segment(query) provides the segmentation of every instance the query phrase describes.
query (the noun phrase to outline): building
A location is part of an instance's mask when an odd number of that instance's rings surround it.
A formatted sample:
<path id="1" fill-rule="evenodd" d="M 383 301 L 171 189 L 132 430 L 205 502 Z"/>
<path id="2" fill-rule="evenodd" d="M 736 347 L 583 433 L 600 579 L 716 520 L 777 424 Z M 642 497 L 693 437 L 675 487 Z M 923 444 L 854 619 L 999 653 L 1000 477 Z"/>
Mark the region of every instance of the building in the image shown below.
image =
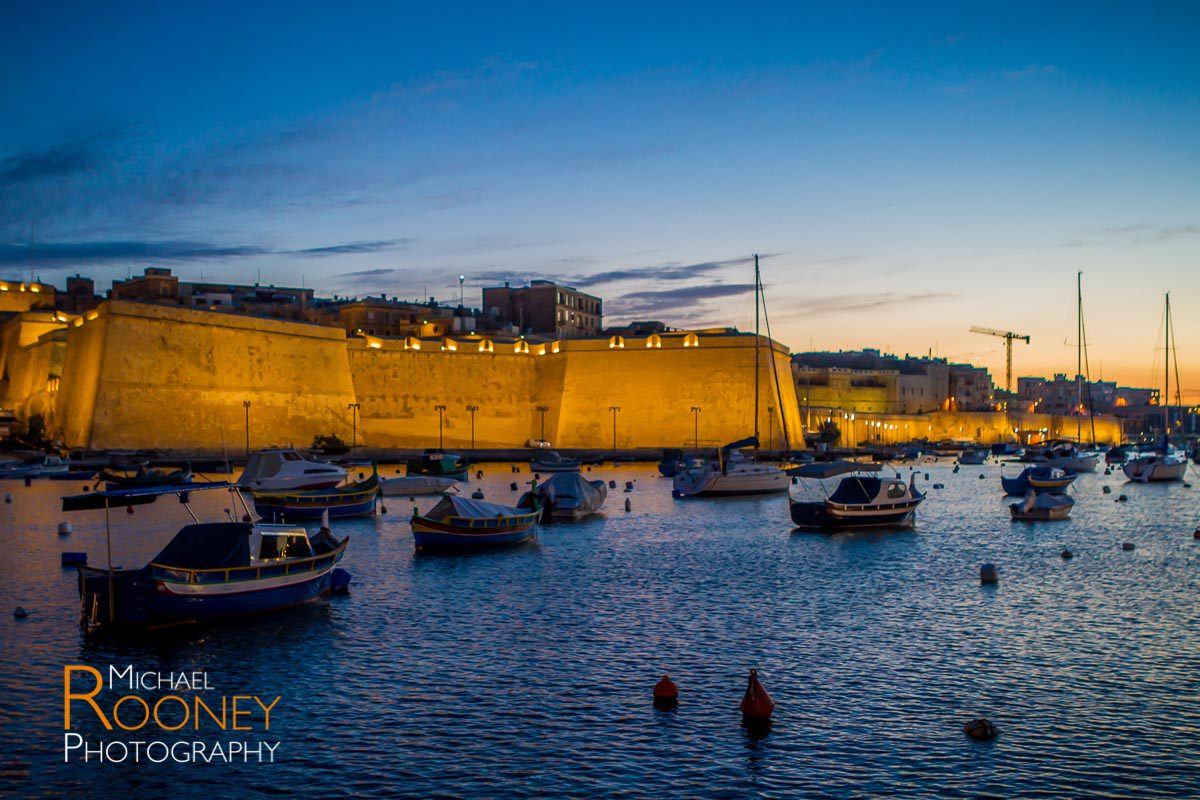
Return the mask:
<path id="1" fill-rule="evenodd" d="M 36 281 L 29 282 L 0 280 L 0 313 L 7 312 L 22 312 L 40 309 L 54 309 L 56 290 L 54 286 Z"/>
<path id="2" fill-rule="evenodd" d="M 475 330 L 474 317 L 458 316 L 455 309 L 438 305 L 434 299 L 422 303 L 381 296 L 342 302 L 336 305 L 338 326 L 343 328 L 348 334 L 360 333 L 379 337 L 430 337 L 443 336 L 453 332 L 466 332 Z"/>
<path id="3" fill-rule="evenodd" d="M 220 311 L 232 311 L 300 320 L 313 303 L 314 289 L 276 286 L 272 285 L 182 281 L 169 268 L 147 267 L 140 276 L 114 281 L 108 298 L 174 304 Z"/>
<path id="4" fill-rule="evenodd" d="M 507 283 L 501 287 L 485 287 L 482 292 L 484 313 L 499 323 L 513 325 L 521 333 L 532 333 L 558 339 L 600 336 L 602 329 L 602 299 L 569 287 L 545 280 L 535 280 L 525 287 L 512 287 Z"/>
<path id="5" fill-rule="evenodd" d="M 1017 403 L 1030 411 L 1060 415 L 1070 415 L 1078 413 L 1111 413 L 1119 406 L 1118 396 L 1122 390 L 1114 382 L 1078 380 L 1063 373 L 1057 373 L 1049 380 L 1042 377 L 1018 377 Z M 1147 405 L 1150 398 L 1148 393 L 1141 401 L 1138 405 Z M 1128 390 L 1133 392 L 1151 390 Z M 1157 400 L 1157 392 L 1152 395 Z"/>
<path id="6" fill-rule="evenodd" d="M 990 375 L 986 368 L 965 364 L 949 364 L 949 400 L 945 410 L 956 411 L 985 411 L 994 409 L 993 386 Z"/>
<path id="7" fill-rule="evenodd" d="M 73 314 L 80 314 L 95 308 L 104 300 L 96 294 L 94 280 L 77 274 L 67 278 L 66 291 L 56 293 L 55 306 L 58 310 Z"/>
<path id="8" fill-rule="evenodd" d="M 919 414 L 940 410 L 976 411 L 994 408 L 991 378 L 986 369 L 963 364 L 950 364 L 943 358 L 885 355 L 876 349 L 865 349 L 860 351 L 818 352 L 799 353 L 792 358 L 793 373 L 802 406 L 807 395 L 810 406 L 881 413 Z"/>
<path id="9" fill-rule="evenodd" d="M 108 295 L 110 299 L 122 299 L 149 302 L 180 302 L 179 280 L 169 268 L 147 267 L 141 276 L 131 277 L 124 280 L 114 280 Z"/>

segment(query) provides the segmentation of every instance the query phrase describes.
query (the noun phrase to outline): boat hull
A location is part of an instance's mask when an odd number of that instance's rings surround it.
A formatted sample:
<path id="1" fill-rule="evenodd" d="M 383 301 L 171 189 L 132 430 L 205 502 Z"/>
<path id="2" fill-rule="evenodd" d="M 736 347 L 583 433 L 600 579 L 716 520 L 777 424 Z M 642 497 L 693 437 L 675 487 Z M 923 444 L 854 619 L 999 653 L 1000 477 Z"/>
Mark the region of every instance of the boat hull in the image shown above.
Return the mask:
<path id="1" fill-rule="evenodd" d="M 320 520 L 327 511 L 330 518 L 344 518 L 375 515 L 376 498 L 374 495 L 364 500 L 350 503 L 306 503 L 294 504 L 263 500 L 255 497 L 253 501 L 257 513 L 266 520 L 288 522 L 311 520 Z"/>
<path id="2" fill-rule="evenodd" d="M 1053 508 L 1036 508 L 1027 512 L 1022 510 L 1021 504 L 1014 504 L 1010 506 L 1012 521 L 1057 521 L 1069 519 L 1072 506 Z"/>
<path id="3" fill-rule="evenodd" d="M 780 470 L 755 472 L 733 472 L 726 474 L 714 472 L 688 470 L 679 473 L 675 476 L 673 494 L 677 497 L 696 497 L 741 496 L 782 493 L 787 492 L 790 484 L 787 474 Z"/>
<path id="4" fill-rule="evenodd" d="M 850 510 L 831 506 L 826 502 L 800 502 L 794 501 L 789 505 L 793 522 L 798 528 L 828 530 L 846 530 L 878 527 L 901 528 L 911 528 L 915 523 L 916 503 L 899 504 L 902 507 L 864 510 Z"/>
<path id="5" fill-rule="evenodd" d="M 1164 462 L 1157 460 L 1139 459 L 1122 464 L 1123 472 L 1130 481 L 1139 482 L 1170 482 L 1181 481 L 1186 474 L 1187 462 L 1182 460 L 1175 462 Z"/>
<path id="6" fill-rule="evenodd" d="M 381 494 L 385 496 L 410 496 L 439 494 L 455 488 L 459 482 L 452 478 L 448 478 L 428 476 L 403 476 L 405 477 L 381 478 L 380 483 Z"/>
<path id="7" fill-rule="evenodd" d="M 536 526 L 535 520 L 523 521 L 509 526 L 478 530 L 474 530 L 422 518 L 413 518 L 412 527 L 415 544 L 418 550 L 456 550 L 511 546 L 520 544 L 533 538 Z"/>

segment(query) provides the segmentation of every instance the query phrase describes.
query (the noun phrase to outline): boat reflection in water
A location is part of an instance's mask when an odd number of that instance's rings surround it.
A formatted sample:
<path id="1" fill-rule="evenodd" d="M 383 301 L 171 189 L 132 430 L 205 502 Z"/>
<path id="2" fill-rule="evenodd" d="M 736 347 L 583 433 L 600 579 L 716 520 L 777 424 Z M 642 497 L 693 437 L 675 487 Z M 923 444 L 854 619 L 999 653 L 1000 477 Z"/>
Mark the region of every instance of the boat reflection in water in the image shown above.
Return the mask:
<path id="1" fill-rule="evenodd" d="M 832 494 L 820 501 L 808 501 L 790 498 L 791 519 L 799 529 L 842 530 L 878 527 L 906 528 L 914 526 L 916 508 L 926 497 L 915 488 L 916 472 L 909 483 L 898 478 L 876 477 L 869 474 L 880 471 L 880 465 L 841 461 L 806 464 L 788 472 L 799 478 L 818 480 L 824 492 L 824 480 L 844 476 Z"/>

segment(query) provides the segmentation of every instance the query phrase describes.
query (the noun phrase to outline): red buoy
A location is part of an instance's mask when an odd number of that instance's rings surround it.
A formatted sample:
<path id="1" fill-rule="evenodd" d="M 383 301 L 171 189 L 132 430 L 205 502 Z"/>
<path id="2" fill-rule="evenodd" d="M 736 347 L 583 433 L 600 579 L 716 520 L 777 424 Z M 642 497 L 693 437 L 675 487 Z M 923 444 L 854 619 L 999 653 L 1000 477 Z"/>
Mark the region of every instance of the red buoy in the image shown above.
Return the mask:
<path id="1" fill-rule="evenodd" d="M 133 514 L 134 510 L 133 505 L 128 505 L 126 510 L 128 514 Z"/>
<path id="2" fill-rule="evenodd" d="M 667 675 L 663 675 L 660 681 L 654 686 L 653 695 L 655 705 L 659 707 L 672 707 L 678 703 L 678 687 Z"/>
<path id="3" fill-rule="evenodd" d="M 749 675 L 747 688 L 740 705 L 744 719 L 751 721 L 764 722 L 769 720 L 774 710 L 775 705 L 773 700 L 762 685 L 757 676 L 756 670 L 752 669 Z"/>

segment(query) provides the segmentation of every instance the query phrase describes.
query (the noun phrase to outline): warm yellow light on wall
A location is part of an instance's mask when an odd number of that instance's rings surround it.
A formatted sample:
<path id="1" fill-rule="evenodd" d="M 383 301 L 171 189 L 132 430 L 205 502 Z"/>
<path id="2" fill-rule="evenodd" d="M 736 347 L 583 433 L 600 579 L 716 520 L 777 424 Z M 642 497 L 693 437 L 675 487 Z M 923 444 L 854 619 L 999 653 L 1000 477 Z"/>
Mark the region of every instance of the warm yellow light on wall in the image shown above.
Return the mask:
<path id="1" fill-rule="evenodd" d="M 457 343 L 454 339 L 446 338 L 443 342 L 441 349 L 444 351 L 456 352 L 458 348 Z"/>
<path id="2" fill-rule="evenodd" d="M 661 348 L 662 344 L 661 337 L 656 334 L 651 334 L 646 341 L 646 348 Z"/>
<path id="3" fill-rule="evenodd" d="M 686 348 L 691 347 L 699 347 L 699 338 L 697 334 L 693 333 L 690 333 L 685 335 L 683 342 L 683 346 Z"/>
<path id="4" fill-rule="evenodd" d="M 404 345 L 404 350 L 414 350 L 419 351 L 421 348 L 421 344 L 420 340 L 414 337 L 406 337 Z"/>
<path id="5" fill-rule="evenodd" d="M 556 341 L 551 344 L 551 353 L 560 353 L 560 342 Z"/>
<path id="6" fill-rule="evenodd" d="M 625 346 L 625 342 L 623 337 L 619 336 L 614 336 L 610 338 L 609 345 L 610 349 L 623 349 Z"/>
<path id="7" fill-rule="evenodd" d="M 527 341 L 523 340 L 518 340 L 514 345 L 514 353 L 521 354 L 529 354 L 529 345 Z"/>
<path id="8" fill-rule="evenodd" d="M 490 353 L 494 352 L 494 343 L 489 339 L 486 338 L 479 341 L 479 352 L 484 353 Z"/>
<path id="9" fill-rule="evenodd" d="M 94 309 L 88 311 L 86 315 L 87 320 L 91 321 L 97 319 L 100 313 Z"/>

